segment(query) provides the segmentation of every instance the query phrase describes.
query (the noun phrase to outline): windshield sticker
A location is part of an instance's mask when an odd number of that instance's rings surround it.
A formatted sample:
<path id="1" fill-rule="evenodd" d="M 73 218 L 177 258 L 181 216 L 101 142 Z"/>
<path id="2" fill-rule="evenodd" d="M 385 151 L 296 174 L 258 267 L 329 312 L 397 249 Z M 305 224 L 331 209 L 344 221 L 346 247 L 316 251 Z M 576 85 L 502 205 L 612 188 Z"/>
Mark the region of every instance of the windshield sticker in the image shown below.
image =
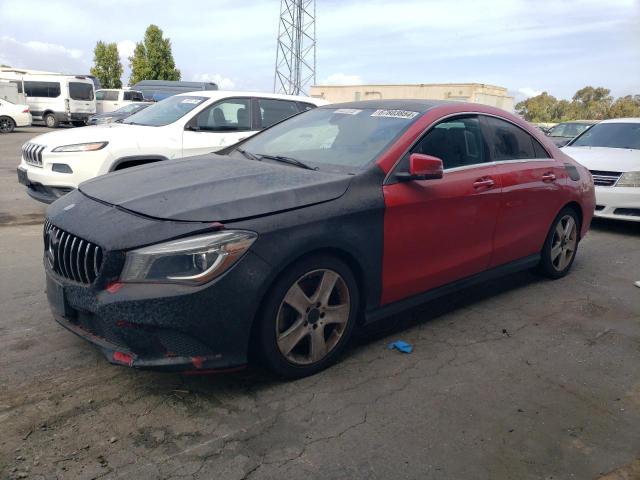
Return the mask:
<path id="1" fill-rule="evenodd" d="M 377 110 L 371 114 L 371 117 L 383 117 L 392 118 L 407 119 L 411 119 L 419 115 L 419 112 L 400 110 Z"/>
<path id="2" fill-rule="evenodd" d="M 339 114 L 356 115 L 362 111 L 361 109 L 355 109 L 341 108 L 343 109 L 338 109 L 333 113 Z"/>
<path id="3" fill-rule="evenodd" d="M 203 100 L 199 99 L 188 98 L 183 100 L 179 103 L 186 104 L 194 104 L 196 105 L 202 102 L 202 101 Z"/>

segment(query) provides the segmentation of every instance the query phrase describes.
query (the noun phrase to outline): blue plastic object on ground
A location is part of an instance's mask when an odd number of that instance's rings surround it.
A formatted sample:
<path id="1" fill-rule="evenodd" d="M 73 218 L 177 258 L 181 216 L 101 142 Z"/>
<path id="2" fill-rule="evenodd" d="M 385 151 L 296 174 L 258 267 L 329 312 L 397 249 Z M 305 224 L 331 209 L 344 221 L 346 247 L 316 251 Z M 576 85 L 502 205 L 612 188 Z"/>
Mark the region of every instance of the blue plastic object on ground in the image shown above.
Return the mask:
<path id="1" fill-rule="evenodd" d="M 393 342 L 388 345 L 388 349 L 394 349 L 394 348 L 399 351 L 405 353 L 411 353 L 413 349 L 413 346 L 408 343 L 401 340 L 400 340 Z"/>

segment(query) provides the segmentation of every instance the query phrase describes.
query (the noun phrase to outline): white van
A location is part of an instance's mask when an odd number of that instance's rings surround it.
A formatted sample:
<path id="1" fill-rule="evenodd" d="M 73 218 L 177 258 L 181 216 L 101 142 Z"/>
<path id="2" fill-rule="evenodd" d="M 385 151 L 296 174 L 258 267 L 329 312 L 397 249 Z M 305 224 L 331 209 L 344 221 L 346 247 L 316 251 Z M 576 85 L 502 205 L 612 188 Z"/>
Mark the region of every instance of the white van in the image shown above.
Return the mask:
<path id="1" fill-rule="evenodd" d="M 89 77 L 54 74 L 34 74 L 15 71 L 1 70 L 0 79 L 8 80 L 16 84 L 18 88 L 18 94 L 25 94 L 25 103 L 29 106 L 34 121 L 43 121 L 47 127 L 53 128 L 62 123 L 71 123 L 77 126 L 84 125 L 89 117 L 96 113 L 96 106 L 93 81 Z"/>
<path id="2" fill-rule="evenodd" d="M 134 90 L 122 89 L 99 89 L 95 91 L 96 103 L 96 111 L 98 114 L 112 112 L 131 102 L 139 102 L 144 101 L 142 92 Z"/>

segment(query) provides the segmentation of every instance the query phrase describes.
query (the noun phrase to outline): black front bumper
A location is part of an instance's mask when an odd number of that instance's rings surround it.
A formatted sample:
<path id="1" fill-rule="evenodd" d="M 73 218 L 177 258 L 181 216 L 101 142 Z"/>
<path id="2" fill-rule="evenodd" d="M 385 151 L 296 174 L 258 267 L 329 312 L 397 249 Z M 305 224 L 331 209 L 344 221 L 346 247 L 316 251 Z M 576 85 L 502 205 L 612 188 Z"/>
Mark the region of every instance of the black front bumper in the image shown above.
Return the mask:
<path id="1" fill-rule="evenodd" d="M 26 187 L 28 196 L 38 201 L 49 204 L 73 190 L 73 187 L 51 187 L 43 185 L 39 183 L 32 182 L 29 180 L 25 169 L 18 167 L 17 170 L 18 182 Z"/>
<path id="2" fill-rule="evenodd" d="M 199 373 L 208 371 L 234 369 L 247 364 L 251 328 L 262 293 L 261 279 L 268 277 L 269 267 L 265 262 L 250 252 L 220 278 L 203 287 L 192 287 L 176 285 L 126 284 L 110 284 L 104 289 L 82 285 L 60 277 L 45 264 L 49 302 L 55 319 L 62 326 L 97 346 L 111 363 L 146 369 Z"/>

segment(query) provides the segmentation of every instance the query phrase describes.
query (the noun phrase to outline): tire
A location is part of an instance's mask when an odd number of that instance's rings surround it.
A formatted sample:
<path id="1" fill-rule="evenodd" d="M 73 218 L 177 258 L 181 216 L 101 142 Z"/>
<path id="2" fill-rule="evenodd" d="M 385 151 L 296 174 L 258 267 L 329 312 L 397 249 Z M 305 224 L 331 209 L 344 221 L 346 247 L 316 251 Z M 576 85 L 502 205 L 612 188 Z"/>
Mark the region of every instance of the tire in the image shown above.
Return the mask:
<path id="1" fill-rule="evenodd" d="M 46 113 L 43 118 L 45 125 L 49 128 L 56 128 L 59 126 L 59 122 L 56 118 L 54 114 L 50 113 Z"/>
<path id="2" fill-rule="evenodd" d="M 332 365 L 347 346 L 353 332 L 358 313 L 359 295 L 357 284 L 352 272 L 345 263 L 332 256 L 316 255 L 299 261 L 276 280 L 268 295 L 260 316 L 256 340 L 260 355 L 267 368 L 279 376 L 290 379 L 312 375 Z M 324 285 L 331 288 L 320 288 Z"/>
<path id="3" fill-rule="evenodd" d="M 570 207 L 564 207 L 554 220 L 552 224 L 544 244 L 541 254 L 541 260 L 536 270 L 542 275 L 552 279 L 558 279 L 567 275 L 573 265 L 579 244 L 580 220 L 574 209 Z"/>
<path id="4" fill-rule="evenodd" d="M 11 118 L 6 116 L 2 116 L 1 118 L 0 116 L 0 133 L 12 133 L 16 126 L 15 121 Z"/>

